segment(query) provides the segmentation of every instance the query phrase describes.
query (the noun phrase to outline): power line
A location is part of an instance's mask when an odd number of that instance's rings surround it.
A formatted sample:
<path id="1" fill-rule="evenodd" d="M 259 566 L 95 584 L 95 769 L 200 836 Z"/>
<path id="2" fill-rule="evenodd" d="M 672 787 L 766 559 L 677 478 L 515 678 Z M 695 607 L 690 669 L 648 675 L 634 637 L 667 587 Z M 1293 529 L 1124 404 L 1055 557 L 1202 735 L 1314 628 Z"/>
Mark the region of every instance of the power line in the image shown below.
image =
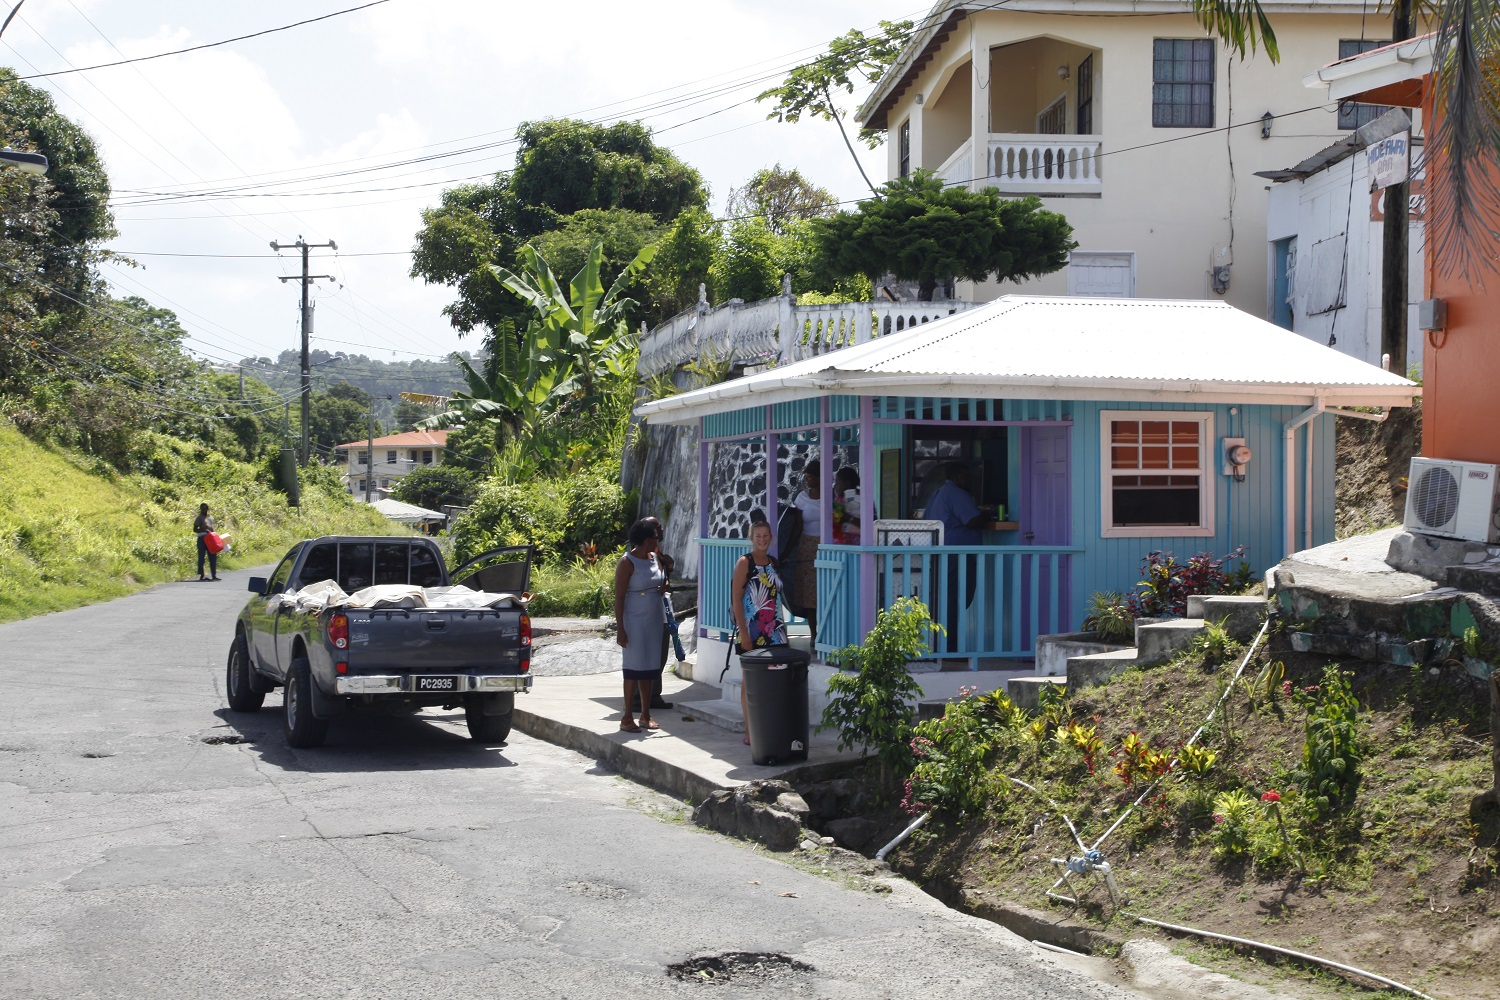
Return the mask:
<path id="1" fill-rule="evenodd" d="M 85 67 L 77 67 L 16 77 L 20 80 L 47 78 L 154 60 L 170 56 L 208 49 L 288 30 L 381 5 L 391 0 L 372 0 L 368 3 L 308 19 L 223 40 L 140 57 L 129 58 Z"/>

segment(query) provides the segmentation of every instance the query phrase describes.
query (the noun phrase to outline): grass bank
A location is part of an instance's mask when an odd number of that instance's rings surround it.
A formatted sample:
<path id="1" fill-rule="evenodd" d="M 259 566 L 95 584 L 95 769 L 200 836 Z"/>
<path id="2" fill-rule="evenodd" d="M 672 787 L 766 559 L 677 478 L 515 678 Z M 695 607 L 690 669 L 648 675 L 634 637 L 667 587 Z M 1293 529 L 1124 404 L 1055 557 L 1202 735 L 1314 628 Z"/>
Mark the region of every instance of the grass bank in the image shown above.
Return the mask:
<path id="1" fill-rule="evenodd" d="M 1495 893 L 1500 887 L 1500 821 L 1492 811 L 1472 822 L 1468 805 L 1491 780 L 1487 693 L 1458 663 L 1409 669 L 1296 654 L 1279 641 L 1256 660 L 1191 752 L 1183 745 L 1208 715 L 1237 666 L 1229 649 L 1129 672 L 1037 713 L 1020 713 L 993 699 L 978 698 L 925 731 L 933 743 L 919 747 L 918 774 L 905 795 L 948 803 L 892 857 L 897 869 L 946 899 L 1004 899 L 1124 938 L 1152 934 L 1122 914 L 1099 876 L 1074 876 L 1056 892 L 1078 897 L 1078 906 L 1048 897 L 1061 869 L 1050 860 L 1079 855 L 1067 820 L 1090 846 L 1118 820 L 1120 825 L 1101 847 L 1132 912 L 1156 919 L 1280 945 L 1378 972 L 1449 1000 L 1500 996 Z M 1299 996 L 1349 991 L 1348 985 L 1292 965 L 1281 971 L 1302 979 Z M 1186 949 L 1213 964 L 1225 959 L 1198 943 Z M 1226 970 L 1250 978 L 1269 966 L 1231 965 Z M 1122 820 L 1121 813 L 1149 790 L 1141 804 Z"/>
<path id="2" fill-rule="evenodd" d="M 324 482 L 304 483 L 301 509 L 288 506 L 284 496 L 257 479 L 257 469 L 203 448 L 162 436 L 152 437 L 139 466 L 149 471 L 125 475 L 94 459 L 33 442 L 7 422 L 0 423 L 0 623 L 109 600 L 159 583 L 196 577 L 196 551 L 191 525 L 199 503 L 208 502 L 220 531 L 232 535 L 233 550 L 221 558 L 221 566 L 255 565 L 278 559 L 294 539 L 328 533 L 391 534 L 405 531 Z"/>

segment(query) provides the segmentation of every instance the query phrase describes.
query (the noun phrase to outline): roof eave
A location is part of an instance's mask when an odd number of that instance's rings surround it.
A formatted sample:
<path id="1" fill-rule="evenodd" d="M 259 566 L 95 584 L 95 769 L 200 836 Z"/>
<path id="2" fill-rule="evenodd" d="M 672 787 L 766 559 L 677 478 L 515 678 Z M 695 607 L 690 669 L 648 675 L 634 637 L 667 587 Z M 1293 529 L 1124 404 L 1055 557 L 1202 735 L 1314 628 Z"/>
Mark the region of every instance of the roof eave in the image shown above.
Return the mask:
<path id="1" fill-rule="evenodd" d="M 635 412 L 649 423 L 680 424 L 718 413 L 824 395 L 944 395 L 947 389 L 966 398 L 1054 399 L 1076 401 L 1145 402 L 1184 401 L 1207 403 L 1310 406 L 1321 400 L 1327 406 L 1411 406 L 1422 390 L 1414 383 L 1383 385 L 1298 385 L 1294 384 L 1101 378 L 1095 379 L 1058 379 L 1050 377 L 1007 377 L 1004 381 L 984 376 L 920 376 L 828 371 L 815 376 L 801 377 L 752 388 L 725 383 L 723 392 L 690 400 L 673 397 L 638 406 Z"/>
<path id="2" fill-rule="evenodd" d="M 1310 89 L 1327 88 L 1329 98 L 1336 101 L 1357 100 L 1373 91 L 1381 90 L 1384 101 L 1410 107 L 1420 105 L 1420 93 L 1409 94 L 1401 101 L 1403 86 L 1419 80 L 1432 71 L 1435 35 L 1429 34 L 1407 41 L 1393 44 L 1327 65 L 1303 78 L 1303 85 Z"/>

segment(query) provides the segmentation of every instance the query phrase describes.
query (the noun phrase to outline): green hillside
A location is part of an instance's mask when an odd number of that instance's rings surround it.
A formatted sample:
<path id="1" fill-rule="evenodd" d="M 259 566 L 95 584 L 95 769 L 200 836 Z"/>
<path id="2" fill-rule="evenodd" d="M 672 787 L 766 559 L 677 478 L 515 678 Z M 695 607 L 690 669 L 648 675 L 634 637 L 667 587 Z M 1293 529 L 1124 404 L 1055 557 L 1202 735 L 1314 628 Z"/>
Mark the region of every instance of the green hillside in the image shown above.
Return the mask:
<path id="1" fill-rule="evenodd" d="M 33 442 L 8 422 L 0 421 L 0 623 L 112 599 L 161 582 L 196 578 L 196 549 L 190 527 L 199 503 L 208 502 L 221 532 L 232 535 L 232 551 L 220 558 L 230 568 L 274 561 L 298 538 L 328 533 L 389 534 L 405 530 L 358 504 L 338 489 L 336 481 L 304 481 L 301 509 L 289 507 L 284 496 L 258 480 L 256 467 L 228 459 L 208 449 L 161 435 L 147 436 L 148 451 L 134 464 L 144 472 L 123 475 L 99 460 Z"/>

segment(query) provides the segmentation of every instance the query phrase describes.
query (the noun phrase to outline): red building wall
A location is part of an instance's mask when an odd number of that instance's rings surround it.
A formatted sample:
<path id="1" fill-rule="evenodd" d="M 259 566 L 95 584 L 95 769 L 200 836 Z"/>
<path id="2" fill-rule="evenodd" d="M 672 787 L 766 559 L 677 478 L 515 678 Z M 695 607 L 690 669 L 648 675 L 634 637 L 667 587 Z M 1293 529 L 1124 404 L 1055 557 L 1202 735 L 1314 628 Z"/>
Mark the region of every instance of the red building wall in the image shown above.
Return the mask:
<path id="1" fill-rule="evenodd" d="M 1423 351 L 1423 456 L 1500 464 L 1500 260 L 1495 261 L 1491 270 L 1479 269 L 1476 282 L 1466 280 L 1435 259 L 1434 249 L 1441 244 L 1441 234 L 1435 231 L 1436 222 L 1429 213 L 1424 286 L 1426 297 L 1445 300 L 1447 308 L 1446 330 L 1427 333 Z M 1443 166 L 1441 154 L 1430 146 L 1427 172 L 1428 186 L 1441 181 Z M 1425 121 L 1435 122 L 1429 87 L 1423 105 Z M 1492 232 L 1500 232 L 1500 217 L 1485 222 Z M 1500 170 L 1491 165 L 1490 172 L 1500 176 Z"/>

